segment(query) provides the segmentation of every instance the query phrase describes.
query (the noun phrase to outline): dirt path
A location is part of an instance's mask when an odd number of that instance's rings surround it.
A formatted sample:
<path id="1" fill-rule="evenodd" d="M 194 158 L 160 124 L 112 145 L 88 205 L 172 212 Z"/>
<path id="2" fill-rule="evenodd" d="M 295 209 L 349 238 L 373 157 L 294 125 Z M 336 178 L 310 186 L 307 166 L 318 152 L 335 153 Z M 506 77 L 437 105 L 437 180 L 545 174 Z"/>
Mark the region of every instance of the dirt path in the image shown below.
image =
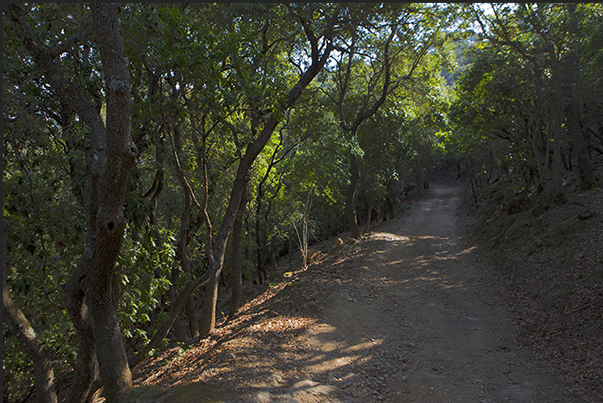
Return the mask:
<path id="1" fill-rule="evenodd" d="M 505 402 L 572 402 L 561 381 L 539 365 L 536 359 L 515 343 L 516 331 L 506 308 L 497 304 L 489 286 L 481 277 L 469 250 L 461 246 L 461 229 L 457 214 L 462 188 L 457 185 L 434 184 L 425 196 L 401 217 L 378 226 L 369 238 L 359 243 L 357 257 L 317 268 L 313 276 L 317 288 L 327 290 L 325 306 L 308 296 L 306 304 L 317 304 L 318 317 L 297 317 L 279 313 L 277 304 L 257 320 L 257 332 L 252 327 L 221 345 L 201 380 L 222 382 L 238 391 L 231 401 L 262 402 Z M 301 304 L 293 289 L 290 295 L 279 296 L 280 303 Z"/>

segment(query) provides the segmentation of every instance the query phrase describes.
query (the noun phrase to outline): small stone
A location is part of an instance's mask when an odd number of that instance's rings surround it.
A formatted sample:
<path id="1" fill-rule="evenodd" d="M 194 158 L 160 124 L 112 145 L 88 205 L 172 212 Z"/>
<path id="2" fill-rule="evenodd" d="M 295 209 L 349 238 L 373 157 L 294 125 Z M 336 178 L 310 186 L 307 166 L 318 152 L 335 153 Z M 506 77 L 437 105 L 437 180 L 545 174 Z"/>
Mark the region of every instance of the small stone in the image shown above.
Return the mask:
<path id="1" fill-rule="evenodd" d="M 272 374 L 269 378 L 269 382 L 271 385 L 272 386 L 279 386 L 284 380 L 281 375 L 276 374 Z"/>
<path id="2" fill-rule="evenodd" d="M 270 393 L 265 391 L 260 391 L 262 392 L 257 393 L 256 397 L 256 401 L 259 403 L 268 403 L 272 400 L 271 397 Z"/>
<path id="3" fill-rule="evenodd" d="M 305 379 L 294 384 L 293 387 L 295 389 L 301 389 L 305 387 L 313 387 L 317 385 L 318 383 L 313 381 L 310 379 Z"/>

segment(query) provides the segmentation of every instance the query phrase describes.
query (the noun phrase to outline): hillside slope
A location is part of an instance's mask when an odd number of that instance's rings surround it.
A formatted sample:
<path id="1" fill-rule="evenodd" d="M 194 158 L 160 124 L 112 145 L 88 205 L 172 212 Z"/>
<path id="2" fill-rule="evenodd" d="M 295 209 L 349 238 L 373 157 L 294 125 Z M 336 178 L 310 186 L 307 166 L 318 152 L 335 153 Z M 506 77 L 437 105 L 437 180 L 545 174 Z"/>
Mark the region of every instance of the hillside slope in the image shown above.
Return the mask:
<path id="1" fill-rule="evenodd" d="M 603 187 L 581 192 L 577 187 L 578 179 L 570 174 L 564 183 L 569 202 L 548 208 L 540 203 L 537 197 L 512 197 L 502 188 L 493 187 L 481 197 L 479 207 L 469 207 L 469 196 L 466 203 L 465 215 L 471 235 L 471 241 L 478 245 L 481 258 L 493 271 L 489 273 L 490 281 L 517 317 L 516 323 L 521 330 L 519 338 L 521 344 L 529 347 L 554 367 L 561 376 L 571 384 L 584 401 L 595 402 L 603 401 Z M 599 157 L 595 164 L 598 179 L 603 180 L 603 158 Z"/>

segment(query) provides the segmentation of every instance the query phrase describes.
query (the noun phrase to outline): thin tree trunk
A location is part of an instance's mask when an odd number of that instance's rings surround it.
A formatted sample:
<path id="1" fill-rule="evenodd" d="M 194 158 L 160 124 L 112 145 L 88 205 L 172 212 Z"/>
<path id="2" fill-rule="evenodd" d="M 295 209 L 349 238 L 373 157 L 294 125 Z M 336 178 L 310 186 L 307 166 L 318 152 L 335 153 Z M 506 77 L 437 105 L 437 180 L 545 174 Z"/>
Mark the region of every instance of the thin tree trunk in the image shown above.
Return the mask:
<path id="1" fill-rule="evenodd" d="M 394 219 L 395 217 L 392 200 L 392 195 L 394 184 L 393 178 L 388 181 L 387 187 L 386 202 L 387 210 L 387 214 L 389 214 L 389 219 Z"/>
<path id="2" fill-rule="evenodd" d="M 180 238 L 178 244 L 176 258 L 179 261 L 182 272 L 190 277 L 191 271 L 187 255 L 187 249 L 191 236 L 200 227 L 200 223 L 193 228 L 191 220 L 193 206 L 201 207 L 196 198 L 192 188 L 189 183 L 186 177 L 180 161 L 181 140 L 179 130 L 173 128 L 172 146 L 174 167 L 185 196 L 185 204 L 183 213 L 181 218 L 180 233 Z M 186 308 L 191 336 L 195 338 L 199 336 L 199 328 L 196 315 L 196 310 L 193 295 L 189 301 L 187 301 Z M 172 284 L 173 289 L 175 286 L 175 280 Z M 176 329 L 179 334 L 181 330 Z M 173 278 L 178 276 L 173 274 Z M 179 338 L 184 335 L 180 334 Z"/>
<path id="3" fill-rule="evenodd" d="M 473 172 L 470 165 L 468 160 L 466 156 L 464 159 L 465 161 L 465 165 L 466 165 L 469 177 L 470 185 L 472 193 L 473 198 L 475 205 L 478 205 L 478 201 L 476 193 L 474 181 Z"/>
<path id="4" fill-rule="evenodd" d="M 177 340 L 182 342 L 186 341 L 188 337 L 186 331 L 184 324 L 181 318 L 177 318 L 174 322 L 173 327 L 175 336 Z M 176 282 L 179 277 L 179 268 L 173 266 L 170 280 L 172 284 L 169 291 L 170 303 L 170 307 L 178 297 L 175 286 Z"/>
<path id="5" fill-rule="evenodd" d="M 151 189 L 143 196 L 146 197 L 151 197 L 149 209 L 149 220 L 148 225 L 149 229 L 153 229 L 155 238 L 159 239 L 158 229 L 156 228 L 157 224 L 157 220 L 156 211 L 159 197 L 163 189 L 164 185 L 164 176 L 163 167 L 160 166 L 157 170 L 155 176 Z"/>
<path id="6" fill-rule="evenodd" d="M 79 403 L 85 400 L 89 394 L 93 383 L 98 376 L 98 367 L 94 342 L 94 334 L 91 319 L 84 301 L 84 293 L 79 286 L 79 281 L 81 269 L 76 268 L 76 271 L 66 283 L 65 289 L 66 297 L 66 309 L 74 326 L 78 340 L 78 349 L 76 365 L 67 400 L 68 403 Z"/>
<path id="7" fill-rule="evenodd" d="M 264 229 L 261 222 L 262 218 L 261 212 L 263 205 L 263 198 L 264 194 L 263 187 L 263 180 L 258 185 L 258 190 L 256 198 L 256 210 L 255 229 L 256 251 L 256 262 L 257 266 L 256 271 L 257 272 L 258 284 L 262 284 L 266 279 L 264 275 L 265 273 L 265 252 L 264 243 L 262 241 Z M 268 172 L 264 177 L 264 179 L 268 177 Z"/>
<path id="8" fill-rule="evenodd" d="M 309 249 L 308 242 L 308 216 L 310 208 L 311 198 L 313 188 L 308 193 L 302 217 L 301 230 L 301 234 L 294 222 L 294 227 L 298 240 L 298 245 L 302 259 L 302 264 L 303 268 L 307 268 L 308 264 L 308 253 Z"/>
<path id="9" fill-rule="evenodd" d="M 245 213 L 247 201 L 245 197 L 241 202 L 237 216 L 233 225 L 232 242 L 232 259 L 231 261 L 233 281 L 232 288 L 232 292 L 229 309 L 229 320 L 233 319 L 240 306 L 240 304 L 242 297 L 242 246 L 243 224 L 243 218 Z"/>
<path id="10" fill-rule="evenodd" d="M 58 402 L 52 362 L 48 353 L 32 327 L 30 323 L 12 299 L 9 294 L 5 275 L 3 281 L 3 318 L 8 328 L 17 339 L 33 363 L 34 375 L 34 382 L 36 401 L 40 403 L 54 403 Z"/>
<path id="11" fill-rule="evenodd" d="M 576 4 L 568 3 L 567 5 L 569 17 L 569 29 L 571 37 L 572 46 L 564 61 L 567 98 L 569 102 L 566 114 L 566 124 L 576 152 L 581 185 L 581 189 L 586 190 L 599 186 L 594 174 L 589 151 L 587 138 L 581 127 L 578 108 L 578 102 L 575 91 L 575 85 L 577 80 L 576 73 L 578 69 L 577 50 L 578 31 L 575 13 Z"/>
<path id="12" fill-rule="evenodd" d="M 590 155 L 588 151 L 588 143 L 579 121 L 577 100 L 575 98 L 574 93 L 571 96 L 571 104 L 568 113 L 566 122 L 572 139 L 572 143 L 575 147 L 578 160 L 578 165 L 580 181 L 582 190 L 588 190 L 600 186 L 594 174 L 591 161 Z"/>
<path id="13" fill-rule="evenodd" d="M 365 232 L 366 233 L 368 234 L 370 230 L 370 227 L 372 219 L 372 213 L 374 201 L 374 195 L 371 194 L 369 201 L 367 217 L 367 221 L 366 225 Z"/>
<path id="14" fill-rule="evenodd" d="M 549 126 L 549 142 L 547 145 L 547 150 L 552 149 L 553 157 L 550 172 L 550 182 L 547 191 L 549 199 L 554 202 L 561 202 L 565 200 L 562 185 L 562 166 L 561 143 L 563 116 L 563 92 L 561 74 L 560 68 L 559 55 L 555 47 L 554 39 L 551 37 L 550 33 L 542 28 L 539 34 L 545 42 L 546 50 L 549 56 L 551 70 L 552 92 L 552 96 L 550 110 L 550 114 L 548 122 Z M 546 157 L 548 160 L 550 154 L 547 152 Z"/>
<path id="15" fill-rule="evenodd" d="M 187 313 L 190 332 L 191 332 L 191 338 L 195 338 L 199 337 L 200 333 L 198 321 L 197 317 L 197 313 L 194 294 L 187 303 L 186 310 L 187 308 Z"/>
<path id="16" fill-rule="evenodd" d="M 542 155 L 539 141 L 542 136 L 540 125 L 539 108 L 537 108 L 530 118 L 529 122 L 530 128 L 530 135 L 532 152 L 536 161 L 536 165 L 538 174 L 539 191 L 546 189 L 547 183 L 549 179 L 549 172 L 548 167 L 545 161 L 548 157 Z M 536 104 L 539 105 L 538 101 Z"/>
<path id="17" fill-rule="evenodd" d="M 290 235 L 288 238 L 288 267 L 291 268 L 293 263 L 294 243 L 293 239 Z"/>
<path id="18" fill-rule="evenodd" d="M 281 130 L 280 142 L 275 148 L 270 159 L 265 173 L 257 185 L 256 208 L 255 237 L 256 237 L 257 265 L 258 285 L 267 280 L 266 269 L 268 251 L 267 250 L 267 240 L 266 227 L 271 207 L 272 201 L 282 186 L 282 182 L 280 181 L 277 189 L 273 196 L 269 200 L 267 206 L 264 207 L 264 185 L 269 177 L 270 173 L 274 167 L 284 159 L 295 147 L 293 146 L 285 150 L 280 158 L 276 157 L 283 148 L 283 136 Z M 262 210 L 265 211 L 262 218 Z"/>
<path id="19" fill-rule="evenodd" d="M 417 188 L 419 198 L 423 197 L 425 186 L 425 173 L 424 171 L 419 157 L 417 156 L 415 160 L 417 167 Z"/>
<path id="20" fill-rule="evenodd" d="M 350 153 L 350 183 L 348 187 L 346 198 L 346 208 L 349 226 L 352 238 L 357 239 L 361 237 L 360 229 L 358 224 L 355 203 L 355 197 L 360 180 L 360 172 L 358 160 L 356 154 Z"/>
<path id="21" fill-rule="evenodd" d="M 559 69 L 556 59 L 552 70 L 553 90 L 553 98 L 551 108 L 551 118 L 550 122 L 553 157 L 551 173 L 551 184 L 550 195 L 553 200 L 558 201 L 564 200 L 562 184 L 562 165 L 561 144 L 562 124 L 563 100 L 561 84 L 561 80 L 559 76 Z"/>

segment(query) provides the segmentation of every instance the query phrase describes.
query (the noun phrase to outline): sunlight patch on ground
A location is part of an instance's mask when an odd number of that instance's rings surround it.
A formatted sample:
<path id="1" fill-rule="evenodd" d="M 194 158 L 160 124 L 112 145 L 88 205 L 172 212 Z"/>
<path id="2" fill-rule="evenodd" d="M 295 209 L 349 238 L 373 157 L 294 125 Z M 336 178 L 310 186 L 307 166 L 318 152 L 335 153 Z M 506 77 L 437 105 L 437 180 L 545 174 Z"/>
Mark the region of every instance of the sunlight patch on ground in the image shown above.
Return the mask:
<path id="1" fill-rule="evenodd" d="M 376 232 L 371 235 L 371 239 L 379 240 L 396 241 L 406 241 L 410 240 L 410 238 L 406 236 L 399 235 L 391 233 L 381 232 Z"/>
<path id="2" fill-rule="evenodd" d="M 384 344 L 384 341 L 381 339 L 372 339 L 372 340 L 357 344 L 351 346 L 346 349 L 347 351 L 354 352 L 360 352 L 368 350 L 377 346 L 380 346 Z"/>
<path id="3" fill-rule="evenodd" d="M 457 256 L 459 256 L 471 253 L 477 248 L 476 246 L 472 246 L 462 251 L 457 253 Z"/>
<path id="4" fill-rule="evenodd" d="M 427 282 L 431 283 L 432 282 L 436 282 L 441 283 L 443 278 L 439 277 L 429 277 L 421 276 L 419 277 L 415 277 L 403 280 L 400 281 L 399 284 L 412 284 L 418 281 Z"/>
<path id="5" fill-rule="evenodd" d="M 359 355 L 343 355 L 339 357 L 330 359 L 327 358 L 328 356 L 324 354 L 321 354 L 314 357 L 310 361 L 314 363 L 309 363 L 308 368 L 313 372 L 319 373 L 324 372 L 327 368 L 331 371 L 347 367 L 357 362 L 363 357 Z"/>
<path id="6" fill-rule="evenodd" d="M 275 318 L 266 320 L 256 324 L 252 325 L 248 328 L 248 333 L 263 332 L 268 332 L 272 331 L 277 332 L 285 332 L 293 330 L 297 330 L 305 328 L 309 325 L 307 318 L 292 317 L 286 316 L 278 316 Z M 278 315 L 275 311 L 273 315 Z"/>
<path id="7" fill-rule="evenodd" d="M 447 242 L 451 239 L 448 237 L 441 236 L 427 235 L 422 235 L 418 236 L 413 236 L 412 239 L 413 241 L 424 240 L 435 240 L 445 244 Z M 409 239 L 411 238 L 406 238 Z"/>

